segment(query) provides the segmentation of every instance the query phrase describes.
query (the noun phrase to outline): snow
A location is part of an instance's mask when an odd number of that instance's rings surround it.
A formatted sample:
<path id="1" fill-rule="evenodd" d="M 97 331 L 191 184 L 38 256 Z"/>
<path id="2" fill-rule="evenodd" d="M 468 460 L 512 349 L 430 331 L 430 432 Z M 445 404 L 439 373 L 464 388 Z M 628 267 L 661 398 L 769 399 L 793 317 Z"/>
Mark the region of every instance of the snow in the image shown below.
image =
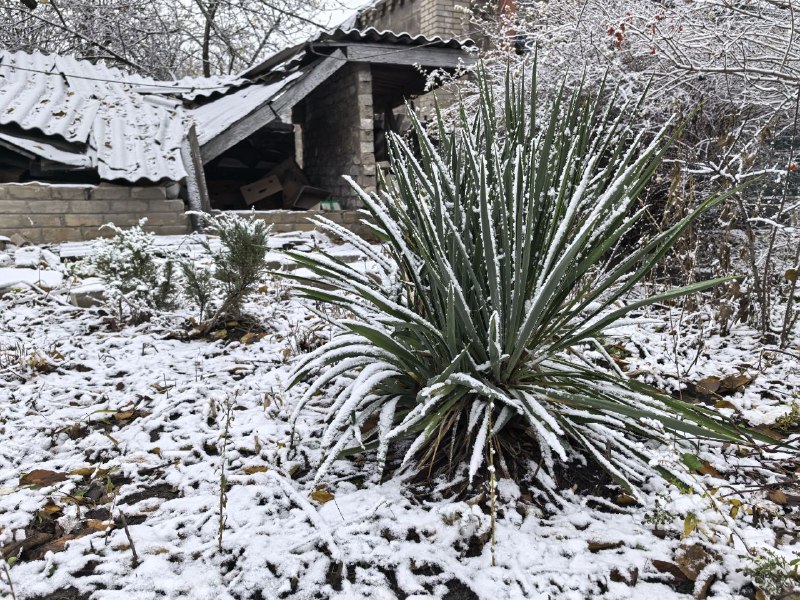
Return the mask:
<path id="1" fill-rule="evenodd" d="M 63 273 L 56 271 L 20 268 L 0 268 L 0 290 L 14 287 L 20 284 L 31 284 L 36 285 L 45 289 L 54 289 L 59 287 L 63 279 Z"/>
<path id="2" fill-rule="evenodd" d="M 53 289 L 48 295 L 27 287 L 0 296 L 0 547 L 21 538 L 50 500 L 64 511 L 59 522 L 72 527 L 84 520 L 88 510 L 106 508 L 116 520 L 124 512 L 140 563 L 134 567 L 129 539 L 120 525 L 70 540 L 64 550 L 17 562 L 9 569 L 18 599 L 28 600 L 72 587 L 96 600 L 175 598 L 238 600 L 261 598 L 451 598 L 668 599 L 686 597 L 669 584 L 671 577 L 654 569 L 653 560 L 674 561 L 678 547 L 701 542 L 720 556 L 703 577 L 718 574 L 711 588 L 714 598 L 744 598 L 746 546 L 768 546 L 791 558 L 799 552 L 797 510 L 770 503 L 764 489 L 751 490 L 737 474 L 756 467 L 755 458 L 703 447 L 697 454 L 725 476 L 727 497 L 681 492 L 659 480 L 646 483 L 641 505 L 615 504 L 599 490 L 564 489 L 561 500 L 541 491 L 554 483 L 542 469 L 539 487 L 502 478 L 497 483 L 496 566 L 491 566 L 491 517 L 478 500 L 447 498 L 440 481 L 425 489 L 400 470 L 379 481 L 374 457 L 331 460 L 329 469 L 319 481 L 315 468 L 324 458 L 325 416 L 342 387 L 335 379 L 321 389 L 307 381 L 288 391 L 286 387 L 301 361 L 315 356 L 298 352 L 300 327 L 317 328 L 327 337 L 331 327 L 312 313 L 313 304 L 287 291 L 286 284 L 270 276 L 245 310 L 266 326 L 266 336 L 249 344 L 224 340 L 183 340 L 174 334 L 185 314 L 170 315 L 138 326 L 109 327 L 103 308 L 82 309 L 64 304 L 71 291 L 102 287 L 86 272 L 74 282 L 64 274 L 82 271 L 68 261 L 88 254 L 88 244 L 65 244 L 53 251 L 63 261 L 56 271 L 21 268 L 0 268 L 0 284 L 24 280 Z M 787 411 L 800 390 L 800 362 L 785 353 L 765 351 L 752 330 L 739 326 L 726 338 L 685 324 L 681 348 L 675 356 L 672 325 L 658 308 L 616 327 L 611 338 L 627 351 L 624 370 L 667 389 L 685 389 L 685 382 L 744 371 L 757 377 L 744 389 L 725 398 L 745 420 L 768 425 Z M 279 270 L 289 267 L 280 249 L 322 247 L 333 256 L 357 259 L 357 250 L 306 233 L 272 235 L 270 258 Z M 392 374 L 380 356 L 366 355 L 351 364 L 372 365 L 359 383 L 362 398 L 370 383 Z M 66 480 L 41 488 L 20 486 L 20 477 L 38 468 L 67 474 Z M 221 552 L 218 548 L 222 441 L 228 483 Z M 202 253 L 189 238 L 158 238 L 165 255 L 177 247 Z M 475 402 L 472 420 L 475 434 L 487 435 L 485 406 Z M 659 507 L 666 512 L 665 537 L 660 537 L 646 519 Z M 668 444 L 646 447 L 646 451 L 668 465 L 676 459 Z M 108 495 L 78 507 L 73 498 L 88 497 L 92 484 Z M 388 403 L 376 416 L 387 431 L 396 403 Z M 698 528 L 681 541 L 685 516 L 697 515 Z M 735 519 L 730 517 L 728 498 L 741 498 L 744 507 Z M 223 406 L 232 403 L 232 421 L 225 441 Z M 320 484 L 334 497 L 323 504 L 313 498 Z M 753 507 L 769 516 L 754 524 Z M 317 403 L 299 407 L 313 395 Z M 608 549 L 590 550 L 598 542 Z M 1 575 L 0 594 L 7 592 Z"/>

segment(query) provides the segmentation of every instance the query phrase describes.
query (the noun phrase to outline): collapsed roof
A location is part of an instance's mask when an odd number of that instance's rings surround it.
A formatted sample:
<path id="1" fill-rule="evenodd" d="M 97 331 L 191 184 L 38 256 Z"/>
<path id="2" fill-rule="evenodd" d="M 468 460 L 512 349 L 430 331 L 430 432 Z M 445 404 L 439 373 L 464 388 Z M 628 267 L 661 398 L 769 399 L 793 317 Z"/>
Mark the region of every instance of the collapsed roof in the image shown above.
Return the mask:
<path id="1" fill-rule="evenodd" d="M 471 58 L 464 50 L 473 44 L 468 40 L 447 40 L 372 30 L 339 30 L 320 33 L 302 44 L 280 52 L 238 76 L 184 79 L 173 81 L 160 81 L 68 56 L 0 51 L 0 146 L 38 163 L 42 170 L 65 171 L 72 170 L 95 171 L 101 180 L 137 182 L 181 181 L 191 169 L 189 154 L 190 133 L 195 131 L 203 162 L 210 160 L 238 140 L 273 120 L 280 122 L 289 110 L 348 61 L 452 69 Z"/>

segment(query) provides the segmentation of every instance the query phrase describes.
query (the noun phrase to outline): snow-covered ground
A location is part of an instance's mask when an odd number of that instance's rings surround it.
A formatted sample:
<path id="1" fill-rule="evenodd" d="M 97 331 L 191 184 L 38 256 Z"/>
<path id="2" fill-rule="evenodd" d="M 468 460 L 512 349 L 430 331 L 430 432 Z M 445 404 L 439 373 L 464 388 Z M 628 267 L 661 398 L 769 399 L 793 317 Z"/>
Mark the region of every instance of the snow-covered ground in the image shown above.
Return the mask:
<path id="1" fill-rule="evenodd" d="M 457 501 L 402 474 L 378 483 L 370 456 L 338 460 L 319 487 L 313 483 L 322 415 L 311 407 L 303 411 L 293 433 L 287 421 L 303 389 L 285 389 L 294 359 L 332 333 L 281 280 L 270 277 L 245 311 L 266 326 L 264 336 L 186 341 L 176 334 L 189 311 L 119 330 L 110 327 L 102 309 L 71 307 L 68 292 L 81 284 L 71 261 L 87 253 L 88 246 L 70 243 L 36 259 L 26 250 L 15 265 L 13 247 L 0 257 L 0 373 L 0 547 L 7 556 L 20 556 L 8 570 L 17 598 L 130 599 L 412 598 L 417 599 L 591 598 L 756 597 L 747 571 L 758 564 L 746 555 L 767 546 L 789 560 L 800 555 L 800 492 L 790 484 L 800 465 L 790 457 L 768 463 L 756 457 L 699 448 L 697 455 L 709 464 L 696 475 L 712 492 L 686 493 L 653 480 L 645 506 L 609 489 L 566 489 L 560 502 L 501 480 L 493 567 L 490 518 L 480 491 Z M 776 434 L 775 420 L 788 414 L 800 391 L 799 342 L 781 352 L 763 348 L 752 331 L 739 327 L 723 339 L 689 319 L 680 324 L 664 310 L 615 330 L 609 339 L 625 372 L 673 390 L 709 377 L 747 376 L 724 382 L 714 398 L 720 409 Z M 276 270 L 287 263 L 280 249 L 327 245 L 345 260 L 358 260 L 353 248 L 333 245 L 318 234 L 273 235 L 270 261 Z M 29 281 L 12 273 L 19 268 L 58 272 Z M 167 254 L 183 240 L 160 239 Z M 0 567 L 0 595 L 12 593 Z"/>

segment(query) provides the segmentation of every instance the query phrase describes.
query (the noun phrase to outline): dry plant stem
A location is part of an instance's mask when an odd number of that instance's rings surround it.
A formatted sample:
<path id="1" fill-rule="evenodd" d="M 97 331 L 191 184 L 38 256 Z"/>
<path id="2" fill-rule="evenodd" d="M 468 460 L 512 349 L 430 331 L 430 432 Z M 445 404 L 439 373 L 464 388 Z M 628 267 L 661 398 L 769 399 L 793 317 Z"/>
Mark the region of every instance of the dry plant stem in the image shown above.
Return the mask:
<path id="1" fill-rule="evenodd" d="M 219 502 L 218 544 L 218 551 L 222 553 L 224 528 L 226 520 L 224 511 L 227 503 L 227 495 L 226 491 L 227 483 L 226 475 L 227 453 L 227 448 L 233 412 L 233 400 L 229 395 L 224 404 L 225 414 L 224 427 L 222 437 L 220 485 Z M 236 391 L 234 398 L 239 394 Z"/>
<path id="2" fill-rule="evenodd" d="M 780 347 L 785 348 L 788 344 L 791 333 L 800 316 L 800 313 L 794 315 L 794 299 L 798 286 L 796 276 L 790 286 L 787 302 L 785 309 L 783 323 L 781 332 Z M 794 268 L 797 269 L 800 264 L 800 243 L 798 243 L 794 258 Z"/>
<path id="3" fill-rule="evenodd" d="M 768 327 L 768 304 L 769 300 L 764 292 L 757 264 L 757 243 L 741 193 L 737 193 L 735 196 L 737 204 L 744 226 L 746 238 L 747 257 L 753 283 L 754 293 L 761 311 L 759 327 L 762 334 L 767 333 Z"/>
<path id="4" fill-rule="evenodd" d="M 494 403 L 489 403 L 488 414 L 488 431 L 487 440 L 489 452 L 488 464 L 490 489 L 491 515 L 491 546 L 492 566 L 496 566 L 496 556 L 495 552 L 496 536 L 496 482 L 494 460 L 495 450 L 494 446 L 493 423 L 492 417 L 494 408 Z"/>
<path id="5" fill-rule="evenodd" d="M 137 551 L 136 551 L 134 542 L 129 530 L 126 518 L 123 511 L 120 510 L 120 519 L 123 525 L 124 531 L 129 542 L 132 555 L 132 566 L 134 569 L 139 565 L 139 561 Z"/>
<path id="6" fill-rule="evenodd" d="M 3 563 L 5 574 L 10 591 L 13 600 L 17 600 L 17 599 L 12 581 L 9 570 L 8 565 L 4 560 Z"/>

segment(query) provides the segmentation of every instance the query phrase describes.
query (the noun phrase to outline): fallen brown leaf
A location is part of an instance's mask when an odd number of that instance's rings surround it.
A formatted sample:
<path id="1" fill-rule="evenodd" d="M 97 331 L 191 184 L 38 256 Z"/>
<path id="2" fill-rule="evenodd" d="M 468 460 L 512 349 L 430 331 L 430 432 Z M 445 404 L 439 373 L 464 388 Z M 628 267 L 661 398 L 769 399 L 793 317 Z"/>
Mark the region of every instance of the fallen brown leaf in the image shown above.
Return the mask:
<path id="1" fill-rule="evenodd" d="M 251 466 L 243 468 L 243 473 L 247 475 L 251 475 L 257 473 L 267 472 L 269 470 L 267 466 L 260 465 L 258 466 Z M 313 492 L 312 495 L 313 498 Z"/>
<path id="2" fill-rule="evenodd" d="M 20 479 L 20 485 L 24 486 L 47 487 L 66 480 L 68 475 L 49 470 L 37 469 L 23 475 Z"/>
<path id="3" fill-rule="evenodd" d="M 310 495 L 311 499 L 320 504 L 324 504 L 332 500 L 336 497 L 330 492 L 322 486 L 318 486 Z"/>

